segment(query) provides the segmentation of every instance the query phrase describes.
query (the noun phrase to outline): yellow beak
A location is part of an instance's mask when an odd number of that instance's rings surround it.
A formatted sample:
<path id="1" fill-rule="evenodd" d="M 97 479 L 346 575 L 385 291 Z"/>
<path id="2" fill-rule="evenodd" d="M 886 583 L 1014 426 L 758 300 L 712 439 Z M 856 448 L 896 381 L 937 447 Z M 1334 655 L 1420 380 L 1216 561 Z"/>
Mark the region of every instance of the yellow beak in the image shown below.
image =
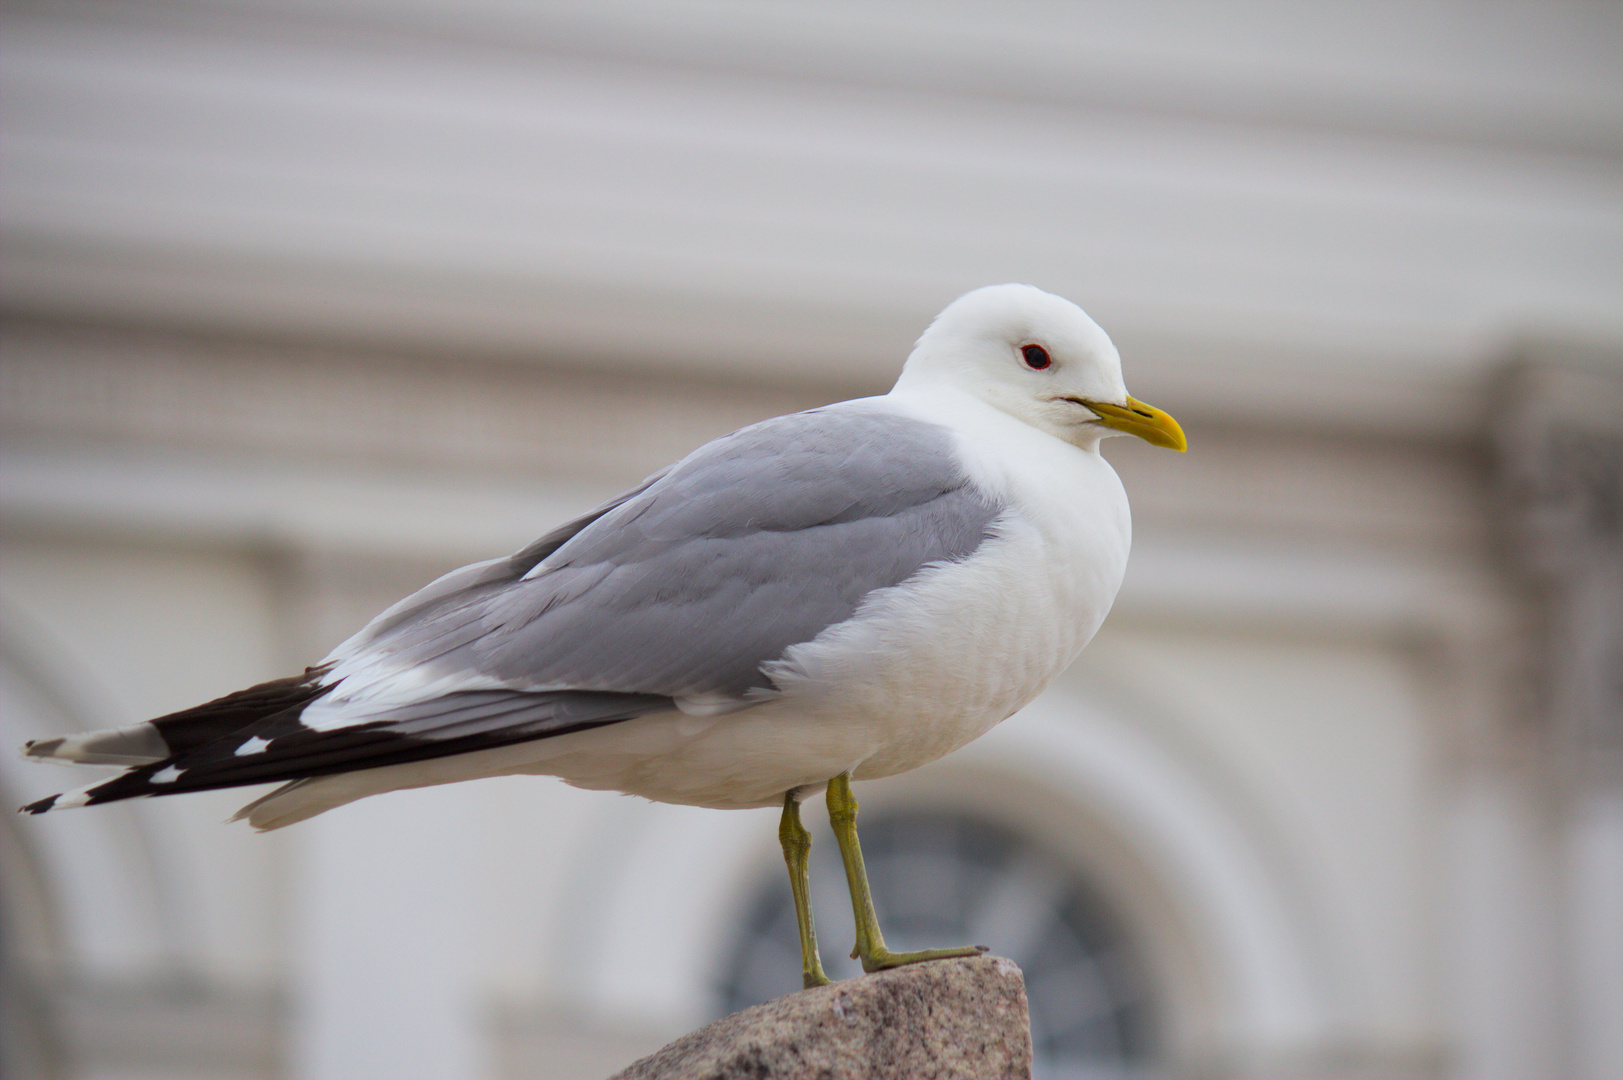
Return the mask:
<path id="1" fill-rule="evenodd" d="M 1098 415 L 1098 422 L 1105 426 L 1142 438 L 1154 445 L 1169 448 L 1182 452 L 1187 449 L 1187 440 L 1178 422 L 1166 412 L 1128 396 L 1124 407 L 1106 402 L 1082 401 L 1084 405 Z"/>

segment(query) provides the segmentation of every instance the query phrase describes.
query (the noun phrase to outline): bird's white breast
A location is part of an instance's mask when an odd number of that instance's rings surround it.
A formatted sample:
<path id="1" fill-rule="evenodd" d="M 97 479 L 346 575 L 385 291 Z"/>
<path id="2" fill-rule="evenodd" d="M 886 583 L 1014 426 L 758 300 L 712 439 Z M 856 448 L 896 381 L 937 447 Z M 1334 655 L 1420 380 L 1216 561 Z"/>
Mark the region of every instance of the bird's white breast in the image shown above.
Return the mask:
<path id="1" fill-rule="evenodd" d="M 890 775 L 918 767 L 967 743 L 1030 701 L 1076 658 L 1106 616 L 1122 580 L 1131 538 L 1127 498 L 1114 471 L 1097 452 L 1079 449 L 992 410 L 955 418 L 962 431 L 958 451 L 976 483 L 995 493 L 1007 507 L 995 525 L 995 535 L 964 562 L 932 567 L 902 585 L 875 594 L 855 618 L 790 651 L 778 680 L 792 696 L 802 692 L 823 723 L 838 724 L 848 715 L 870 736 L 872 748 L 855 767 L 859 778 Z"/>

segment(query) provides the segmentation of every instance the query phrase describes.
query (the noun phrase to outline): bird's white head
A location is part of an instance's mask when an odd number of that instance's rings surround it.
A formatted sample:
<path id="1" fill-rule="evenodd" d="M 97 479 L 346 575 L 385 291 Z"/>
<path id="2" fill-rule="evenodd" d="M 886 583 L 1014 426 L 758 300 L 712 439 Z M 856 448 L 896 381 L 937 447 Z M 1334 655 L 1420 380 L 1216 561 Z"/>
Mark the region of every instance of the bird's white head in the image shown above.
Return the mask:
<path id="1" fill-rule="evenodd" d="M 960 297 L 940 313 L 914 346 L 896 386 L 899 392 L 929 392 L 932 387 L 951 386 L 1042 430 L 1077 445 L 1091 446 L 1109 434 L 1133 434 L 1159 445 L 1184 451 L 1187 442 L 1173 417 L 1128 396 L 1122 375 L 1120 357 L 1109 337 L 1081 308 L 1067 300 L 1028 285 L 1008 284 L 979 288 Z"/>

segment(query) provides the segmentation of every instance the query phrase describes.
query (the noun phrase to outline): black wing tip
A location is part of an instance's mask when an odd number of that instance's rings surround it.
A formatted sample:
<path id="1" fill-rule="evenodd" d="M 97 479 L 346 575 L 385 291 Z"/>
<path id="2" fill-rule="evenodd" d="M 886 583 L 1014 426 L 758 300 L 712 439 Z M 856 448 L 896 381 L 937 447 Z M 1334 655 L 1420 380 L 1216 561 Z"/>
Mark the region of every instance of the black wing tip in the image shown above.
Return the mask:
<path id="1" fill-rule="evenodd" d="M 43 814 L 53 809 L 61 794 L 54 794 L 48 797 L 20 807 L 18 812 L 23 814 L 36 815 Z"/>

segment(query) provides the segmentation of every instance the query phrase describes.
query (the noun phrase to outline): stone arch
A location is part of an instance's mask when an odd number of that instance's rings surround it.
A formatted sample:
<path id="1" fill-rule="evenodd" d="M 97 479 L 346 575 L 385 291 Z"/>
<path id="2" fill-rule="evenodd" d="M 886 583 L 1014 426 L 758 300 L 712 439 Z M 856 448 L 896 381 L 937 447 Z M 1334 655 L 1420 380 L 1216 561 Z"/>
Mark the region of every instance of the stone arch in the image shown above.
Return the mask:
<path id="1" fill-rule="evenodd" d="M 1168 1056 L 1219 1055 L 1241 1046 L 1289 1055 L 1319 1043 L 1331 1028 L 1337 975 L 1325 960 L 1324 935 L 1287 860 L 1209 766 L 1089 695 L 1061 685 L 979 741 L 925 770 L 858 787 L 866 810 L 932 806 L 974 811 L 1058 846 L 1122 909 L 1146 947 L 1169 1019 Z M 578 842 L 597 866 L 612 865 L 618 881 L 604 904 L 581 897 L 578 915 L 559 920 L 572 934 L 558 947 L 593 1005 L 692 1022 L 704 1019 L 690 1003 L 705 1000 L 712 961 L 722 952 L 741 900 L 764 873 L 779 873 L 775 811 L 718 812 L 644 804 L 606 812 L 583 828 Z"/>
<path id="2" fill-rule="evenodd" d="M 1180 1028 L 1178 1041 L 1185 1050 L 1222 1054 L 1240 1045 L 1291 1055 L 1317 1043 L 1330 1028 L 1337 974 L 1327 969 L 1322 931 L 1290 864 L 1228 784 L 1210 774 L 1210 767 L 1086 694 L 1062 687 L 1049 692 L 1011 721 L 959 754 L 951 767 L 1003 776 L 1005 785 L 1019 784 L 1018 803 L 1030 802 L 1036 790 L 1068 809 L 1071 826 L 1083 833 L 1081 857 L 1140 920 L 1140 931 L 1149 942 Z M 1054 810 L 1053 834 L 1064 832 L 1065 811 Z"/>

